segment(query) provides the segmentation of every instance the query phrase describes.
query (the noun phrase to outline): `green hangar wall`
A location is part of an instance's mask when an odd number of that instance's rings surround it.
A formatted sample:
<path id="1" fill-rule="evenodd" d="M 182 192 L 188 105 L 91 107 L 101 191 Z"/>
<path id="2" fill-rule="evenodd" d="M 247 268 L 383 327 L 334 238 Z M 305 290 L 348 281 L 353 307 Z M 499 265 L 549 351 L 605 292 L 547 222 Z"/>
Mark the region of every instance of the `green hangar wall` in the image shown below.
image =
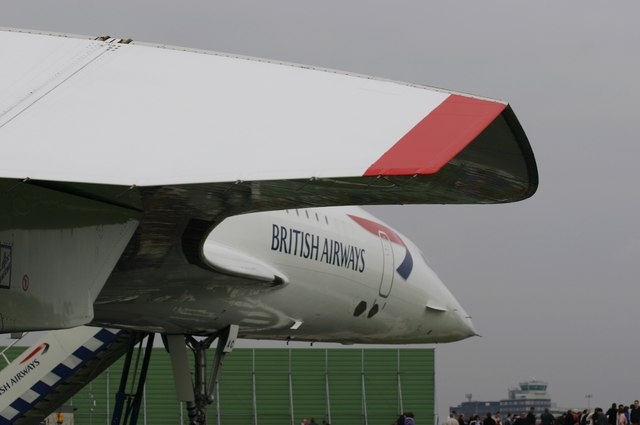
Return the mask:
<path id="1" fill-rule="evenodd" d="M 388 425 L 394 422 L 400 411 L 412 411 L 420 425 L 431 425 L 435 423 L 435 398 L 434 349 L 324 349 L 318 348 L 262 349 L 236 349 L 225 358 L 220 380 L 218 396 L 209 409 L 208 423 L 224 425 L 297 425 L 305 418 L 315 418 L 319 425 L 325 420 L 333 425 Z M 152 353 L 143 402 L 138 423 L 147 425 L 188 424 L 187 408 L 176 400 L 169 356 L 163 348 L 155 348 Z M 118 390 L 123 360 L 121 359 L 95 379 L 67 403 L 75 408 L 75 423 L 88 425 L 101 424 L 110 425 L 115 395 Z M 7 353 L 10 359 L 15 358 L 24 348 L 13 347 Z M 127 388 L 127 392 L 133 393 L 135 389 Z"/>

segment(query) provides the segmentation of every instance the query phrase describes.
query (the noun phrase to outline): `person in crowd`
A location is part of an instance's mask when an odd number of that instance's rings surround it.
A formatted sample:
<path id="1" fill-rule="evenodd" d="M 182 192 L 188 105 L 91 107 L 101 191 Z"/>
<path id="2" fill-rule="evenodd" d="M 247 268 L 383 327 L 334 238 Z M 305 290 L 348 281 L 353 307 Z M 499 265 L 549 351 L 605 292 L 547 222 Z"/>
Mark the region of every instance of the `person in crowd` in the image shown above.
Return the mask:
<path id="1" fill-rule="evenodd" d="M 504 422 L 504 425 L 513 425 L 514 418 L 512 412 L 507 412 L 507 415 L 503 422 Z"/>
<path id="2" fill-rule="evenodd" d="M 589 425 L 595 425 L 594 418 L 595 411 L 593 410 L 588 410 L 587 415 L 587 419 L 586 424 Z"/>
<path id="3" fill-rule="evenodd" d="M 467 421 L 466 421 L 464 413 L 460 413 L 457 418 L 458 422 L 459 425 L 467 425 Z"/>
<path id="4" fill-rule="evenodd" d="M 455 412 L 451 412 L 449 415 L 449 416 L 445 422 L 445 425 L 459 425 L 459 423 L 457 419 L 456 418 L 456 414 Z M 408 425 L 409 424 L 405 421 L 404 425 Z"/>
<path id="5" fill-rule="evenodd" d="M 566 413 L 564 412 L 560 414 L 555 418 L 555 421 L 556 425 L 564 425 L 564 419 L 566 415 Z"/>
<path id="6" fill-rule="evenodd" d="M 618 407 L 617 424 L 618 425 L 628 425 L 628 421 L 627 417 L 625 413 L 625 406 L 621 405 Z"/>
<path id="7" fill-rule="evenodd" d="M 525 411 L 521 411 L 518 417 L 515 419 L 514 424 L 515 425 L 528 425 L 528 424 Z"/>
<path id="8" fill-rule="evenodd" d="M 630 416 L 630 421 L 631 425 L 640 425 L 640 405 L 639 400 L 635 400 L 632 406 L 631 405 Z"/>
<path id="9" fill-rule="evenodd" d="M 598 407 L 595 408 L 594 414 L 593 425 L 608 425 L 608 419 L 602 408 Z"/>
<path id="10" fill-rule="evenodd" d="M 617 421 L 617 416 L 618 408 L 616 404 L 617 403 L 612 403 L 611 407 L 606 411 L 606 415 L 608 422 L 609 425 L 616 425 Z"/>
<path id="11" fill-rule="evenodd" d="M 536 425 L 536 420 L 535 409 L 532 405 L 532 407 L 530 407 L 529 411 L 526 417 L 527 423 L 527 425 Z"/>
<path id="12" fill-rule="evenodd" d="M 483 423 L 483 422 L 480 417 L 480 416 L 476 414 L 476 416 L 475 414 L 470 422 L 470 425 L 482 425 Z"/>
<path id="13" fill-rule="evenodd" d="M 576 411 L 576 424 L 582 425 L 586 425 L 587 413 L 588 412 L 587 409 L 582 410 L 584 411 Z"/>
<path id="14" fill-rule="evenodd" d="M 413 412 L 406 412 L 405 414 L 404 412 L 405 420 L 405 425 L 416 425 Z"/>
<path id="15" fill-rule="evenodd" d="M 541 415 L 541 422 L 540 420 L 541 425 L 554 425 L 555 423 L 555 419 L 551 413 L 550 414 L 549 408 L 545 408 L 542 414 Z"/>
<path id="16" fill-rule="evenodd" d="M 500 411 L 496 411 L 495 416 L 494 414 L 493 418 L 496 423 L 496 425 L 503 425 L 503 423 Z"/>
<path id="17" fill-rule="evenodd" d="M 490 412 L 488 412 L 485 417 L 483 421 L 483 425 L 496 425 L 496 421 L 493 418 Z"/>

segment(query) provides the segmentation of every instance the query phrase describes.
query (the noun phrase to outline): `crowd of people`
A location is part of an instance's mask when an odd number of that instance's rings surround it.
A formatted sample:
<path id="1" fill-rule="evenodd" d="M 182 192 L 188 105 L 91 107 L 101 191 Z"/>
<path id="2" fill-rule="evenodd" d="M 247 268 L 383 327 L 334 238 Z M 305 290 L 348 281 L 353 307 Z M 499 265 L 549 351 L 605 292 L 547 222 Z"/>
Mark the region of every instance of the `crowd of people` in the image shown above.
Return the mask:
<path id="1" fill-rule="evenodd" d="M 413 412 L 407 412 L 399 415 L 398 419 L 391 425 L 416 425 Z M 304 418 L 300 425 L 317 425 L 314 417 L 309 420 Z M 323 420 L 321 425 L 331 425 L 324 420 Z"/>
<path id="2" fill-rule="evenodd" d="M 401 414 L 398 418 L 393 424 L 394 425 L 416 425 L 415 420 L 415 418 L 413 412 L 406 412 Z"/>
<path id="3" fill-rule="evenodd" d="M 416 425 L 413 412 L 407 412 L 400 414 L 398 418 L 392 425 Z M 311 420 L 303 419 L 300 425 L 317 425 L 315 418 L 311 418 Z M 323 420 L 321 425 L 331 425 L 324 420 Z"/>
<path id="4" fill-rule="evenodd" d="M 310 422 L 307 418 L 303 419 L 300 425 L 317 425 L 316 421 L 314 417 L 313 416 L 310 420 Z M 330 425 L 329 423 L 324 420 L 322 421 L 322 425 Z"/>
<path id="5" fill-rule="evenodd" d="M 463 414 L 458 415 L 453 411 L 443 425 L 640 425 L 640 403 L 636 399 L 631 405 L 627 405 L 613 403 L 606 412 L 601 408 L 578 410 L 569 410 L 559 415 L 554 416 L 547 407 L 540 415 L 537 415 L 534 407 L 530 408 L 529 412 L 521 411 L 517 415 L 509 411 L 504 418 L 499 411 L 493 414 L 489 412 L 483 417 L 477 414 L 470 418 L 465 418 Z"/>

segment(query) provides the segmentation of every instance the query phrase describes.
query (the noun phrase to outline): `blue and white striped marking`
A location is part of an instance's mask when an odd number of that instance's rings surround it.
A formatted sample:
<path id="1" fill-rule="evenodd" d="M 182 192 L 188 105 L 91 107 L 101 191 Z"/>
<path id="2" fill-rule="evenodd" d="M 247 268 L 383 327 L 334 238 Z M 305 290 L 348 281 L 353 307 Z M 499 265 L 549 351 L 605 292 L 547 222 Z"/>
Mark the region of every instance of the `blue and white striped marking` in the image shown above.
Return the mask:
<path id="1" fill-rule="evenodd" d="M 90 338 L 70 355 L 53 368 L 48 374 L 33 385 L 25 392 L 0 413 L 0 425 L 11 424 L 29 411 L 43 398 L 55 390 L 56 387 L 67 380 L 79 369 L 92 359 L 100 352 L 105 349 L 120 335 L 122 331 L 113 329 L 102 328 L 96 334 Z"/>

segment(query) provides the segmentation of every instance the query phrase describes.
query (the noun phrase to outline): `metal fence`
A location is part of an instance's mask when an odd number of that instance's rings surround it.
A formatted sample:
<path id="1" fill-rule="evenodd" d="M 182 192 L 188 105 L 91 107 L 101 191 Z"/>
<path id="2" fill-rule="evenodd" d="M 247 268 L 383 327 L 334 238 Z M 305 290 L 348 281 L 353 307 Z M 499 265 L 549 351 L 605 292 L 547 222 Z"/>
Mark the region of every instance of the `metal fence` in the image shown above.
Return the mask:
<path id="1" fill-rule="evenodd" d="M 434 349 L 329 349 L 311 348 L 279 349 L 261 348 L 257 349 L 235 349 L 225 360 L 215 401 L 209 409 L 208 420 L 209 424 L 228 425 L 299 425 L 303 419 L 314 418 L 319 425 L 323 420 L 334 425 L 390 425 L 401 411 L 413 411 L 420 425 L 434 424 L 434 384 Z M 138 424 L 148 425 L 188 424 L 186 409 L 176 399 L 169 356 L 163 348 L 156 348 L 153 352 Z M 114 398 L 120 381 L 121 365 L 119 361 L 96 378 L 66 404 L 74 406 L 75 424 L 110 425 Z M 8 351 L 10 358 L 17 356 L 21 349 L 14 347 Z"/>

